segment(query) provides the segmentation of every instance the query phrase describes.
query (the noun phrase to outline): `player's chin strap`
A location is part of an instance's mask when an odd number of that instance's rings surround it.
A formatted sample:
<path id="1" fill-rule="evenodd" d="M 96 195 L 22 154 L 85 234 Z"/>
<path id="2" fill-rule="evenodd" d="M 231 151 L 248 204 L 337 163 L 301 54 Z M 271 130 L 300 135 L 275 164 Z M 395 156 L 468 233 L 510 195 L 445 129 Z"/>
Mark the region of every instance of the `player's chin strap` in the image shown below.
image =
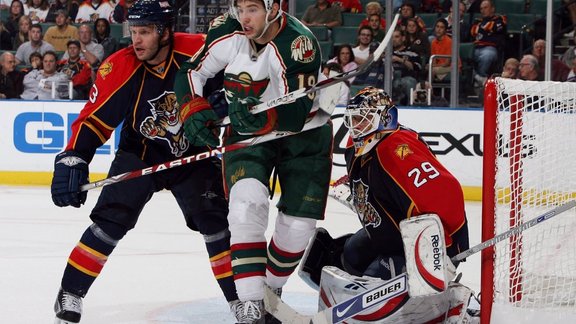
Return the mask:
<path id="1" fill-rule="evenodd" d="M 267 31 L 270 26 L 279 19 L 282 15 L 282 11 L 283 10 L 279 9 L 275 17 L 270 21 L 268 21 L 271 11 L 267 11 L 266 18 L 265 16 L 266 22 L 266 23 L 262 32 L 256 39 L 259 39 L 263 37 Z"/>

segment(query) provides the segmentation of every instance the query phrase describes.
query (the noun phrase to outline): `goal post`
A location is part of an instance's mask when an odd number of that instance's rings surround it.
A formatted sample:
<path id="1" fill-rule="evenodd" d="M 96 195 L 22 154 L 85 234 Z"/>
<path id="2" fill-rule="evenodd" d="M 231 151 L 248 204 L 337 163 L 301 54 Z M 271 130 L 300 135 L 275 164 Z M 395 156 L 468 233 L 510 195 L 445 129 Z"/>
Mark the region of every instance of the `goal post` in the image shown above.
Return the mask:
<path id="1" fill-rule="evenodd" d="M 542 82 L 494 78 L 486 83 L 484 97 L 484 126 L 482 224 L 482 242 L 489 239 L 569 201 L 576 199 L 576 83 Z M 576 323 L 576 208 L 500 242 L 482 251 L 481 260 L 481 323 Z"/>

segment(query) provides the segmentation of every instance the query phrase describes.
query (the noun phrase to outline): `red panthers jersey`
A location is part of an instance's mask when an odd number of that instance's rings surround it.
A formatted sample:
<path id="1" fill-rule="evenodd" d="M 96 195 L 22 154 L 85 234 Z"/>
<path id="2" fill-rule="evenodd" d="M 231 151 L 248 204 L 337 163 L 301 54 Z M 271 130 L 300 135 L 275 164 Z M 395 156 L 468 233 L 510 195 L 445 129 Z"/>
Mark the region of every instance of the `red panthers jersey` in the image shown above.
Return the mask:
<path id="1" fill-rule="evenodd" d="M 165 62 L 155 66 L 151 66 L 137 59 L 132 46 L 121 50 L 115 53 L 102 63 L 97 73 L 97 77 L 89 95 L 89 99 L 72 127 L 72 134 L 66 149 L 76 151 L 90 161 L 98 147 L 107 141 L 116 127 L 123 122 L 120 136 L 119 149 L 133 153 L 149 164 L 161 163 L 201 151 L 204 149 L 191 147 L 185 137 L 179 117 L 179 108 L 174 91 L 174 78 L 182 63 L 188 60 L 203 47 L 206 36 L 175 33 L 172 47 Z"/>
<path id="2" fill-rule="evenodd" d="M 437 214 L 442 221 L 448 248 L 452 243 L 452 235 L 466 224 L 465 207 L 462 188 L 458 181 L 436 158 L 427 145 L 416 132 L 406 128 L 401 127 L 391 133 L 376 135 L 382 137 L 372 139 L 381 141 L 371 151 L 360 156 L 354 156 L 354 146 L 348 147 L 346 151 L 346 157 L 351 189 L 354 196 L 354 203 L 361 221 L 374 243 L 383 248 L 395 250 L 389 252 L 401 252 L 402 242 L 399 226 L 400 221 L 414 216 L 431 213 Z"/>

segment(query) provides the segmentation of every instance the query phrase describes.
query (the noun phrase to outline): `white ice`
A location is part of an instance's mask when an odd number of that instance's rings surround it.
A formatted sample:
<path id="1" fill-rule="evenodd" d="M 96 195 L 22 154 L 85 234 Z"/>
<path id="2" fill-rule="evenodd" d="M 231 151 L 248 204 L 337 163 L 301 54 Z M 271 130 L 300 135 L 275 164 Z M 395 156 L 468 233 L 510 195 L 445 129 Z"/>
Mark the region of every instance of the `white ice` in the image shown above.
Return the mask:
<path id="1" fill-rule="evenodd" d="M 145 208 L 136 227 L 120 242 L 84 300 L 83 324 L 209 323 L 233 323 L 227 304 L 212 275 L 201 235 L 187 229 L 178 206 L 170 193 L 165 191 L 156 194 Z M 89 192 L 87 204 L 80 208 L 58 208 L 52 204 L 48 187 L 16 187 L 0 186 L 0 309 L 3 313 L 0 322 L 29 324 L 54 323 L 53 305 L 68 255 L 91 222 L 88 216 L 100 193 L 96 190 Z M 283 299 L 303 313 L 312 314 L 316 311 L 317 294 L 294 273 L 284 288 Z M 326 220 L 318 223 L 335 236 L 356 231 L 360 225 L 355 215 L 337 202 L 329 200 Z M 476 253 L 457 269 L 463 273 L 462 282 L 477 292 L 479 288 L 479 274 L 480 254 Z M 466 207 L 469 223 L 471 246 L 480 242 L 481 207 L 479 202 L 467 202 Z M 274 223 L 275 216 L 274 201 L 271 205 L 270 229 Z"/>

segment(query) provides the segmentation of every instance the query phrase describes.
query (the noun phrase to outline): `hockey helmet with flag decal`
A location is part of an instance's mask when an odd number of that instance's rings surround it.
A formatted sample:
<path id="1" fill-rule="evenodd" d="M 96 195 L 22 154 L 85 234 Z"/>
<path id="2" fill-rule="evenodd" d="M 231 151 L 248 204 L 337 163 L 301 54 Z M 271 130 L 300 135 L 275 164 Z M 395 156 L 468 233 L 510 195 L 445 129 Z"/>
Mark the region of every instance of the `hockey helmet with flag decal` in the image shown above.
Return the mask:
<path id="1" fill-rule="evenodd" d="M 378 142 L 375 137 L 382 134 L 382 132 L 396 130 L 398 127 L 398 112 L 389 95 L 384 90 L 369 86 L 363 89 L 350 99 L 346 108 L 344 116 L 344 124 L 348 129 L 356 150 L 356 155 L 361 155 L 366 153 Z"/>
<path id="2" fill-rule="evenodd" d="M 170 1 L 166 0 L 137 0 L 128 10 L 128 15 L 127 19 L 130 26 L 138 26 L 155 25 L 159 34 L 161 34 L 166 27 L 171 31 L 175 21 L 175 13 L 174 8 Z"/>

